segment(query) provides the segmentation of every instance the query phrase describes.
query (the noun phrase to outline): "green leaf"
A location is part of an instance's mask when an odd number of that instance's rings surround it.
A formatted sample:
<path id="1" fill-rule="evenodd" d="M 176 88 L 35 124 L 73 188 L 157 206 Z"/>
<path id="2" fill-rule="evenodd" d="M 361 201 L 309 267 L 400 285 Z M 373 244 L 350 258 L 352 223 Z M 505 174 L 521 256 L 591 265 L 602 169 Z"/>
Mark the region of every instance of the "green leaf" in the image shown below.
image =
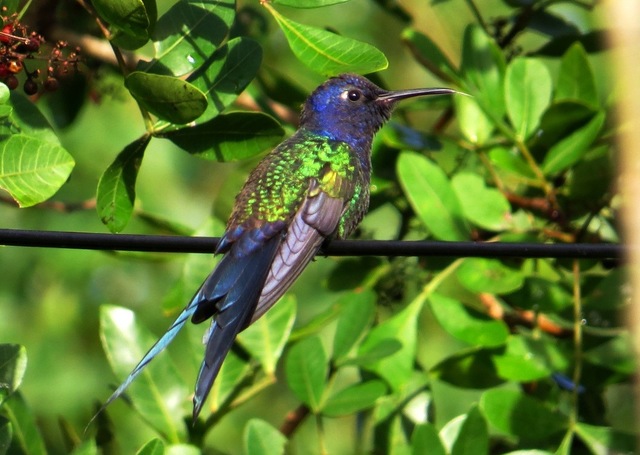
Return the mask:
<path id="1" fill-rule="evenodd" d="M 413 152 L 403 152 L 398 159 L 397 170 L 400 183 L 408 199 L 417 215 L 437 239 L 454 241 L 459 240 L 467 240 L 469 236 L 467 227 L 462 216 L 462 210 L 458 200 L 444 171 L 425 157 Z"/>
<path id="2" fill-rule="evenodd" d="M 504 353 L 493 356 L 493 361 L 499 376 L 507 380 L 519 382 L 530 382 L 549 377 L 552 373 L 547 360 L 542 354 L 546 353 L 540 348 L 536 349 L 533 340 L 528 340 L 522 335 L 511 335 L 507 342 L 507 347 Z"/>
<path id="3" fill-rule="evenodd" d="M 491 149 L 489 153 L 489 157 L 492 163 L 502 170 L 512 173 L 519 177 L 523 177 L 527 179 L 535 179 L 535 175 L 531 168 L 522 157 L 517 149 L 498 146 Z"/>
<path id="4" fill-rule="evenodd" d="M 364 74 L 376 72 L 387 68 L 388 62 L 384 54 L 372 45 L 336 34 L 329 31 L 295 22 L 281 15 L 267 3 L 263 3 L 274 17 L 283 31 L 291 49 L 296 57 L 311 69 L 316 72 L 326 76 L 332 76 L 346 72 L 351 72 Z"/>
<path id="5" fill-rule="evenodd" d="M 386 393 L 387 389 L 386 385 L 382 381 L 376 380 L 372 380 L 362 383 L 353 385 L 344 389 L 328 398 L 325 403 L 322 410 L 323 415 L 332 417 L 336 417 L 355 413 L 374 406 L 376 401 Z"/>
<path id="6" fill-rule="evenodd" d="M 100 17 L 113 26 L 124 31 L 128 34 L 136 36 L 141 35 L 148 35 L 148 30 L 150 23 L 146 10 L 145 5 L 142 0 L 92 0 L 92 4 Z"/>
<path id="7" fill-rule="evenodd" d="M 202 65 L 188 77 L 187 81 L 207 96 L 207 104 L 205 112 L 198 118 L 196 123 L 204 123 L 219 115 L 224 109 L 231 105 L 257 74 L 262 60 L 262 48 L 256 41 L 245 37 L 238 37 L 230 40 L 209 57 L 206 62 Z"/>
<path id="8" fill-rule="evenodd" d="M 6 455 L 10 447 L 13 436 L 11 422 L 3 416 L 0 416 L 0 455 Z"/>
<path id="9" fill-rule="evenodd" d="M 507 67 L 505 79 L 505 97 L 507 112 L 520 140 L 526 140 L 536 131 L 543 113 L 550 102 L 552 91 L 552 83 L 551 76 L 546 66 L 539 60 L 532 58 L 515 58 Z"/>
<path id="10" fill-rule="evenodd" d="M 188 389 L 173 363 L 167 356 L 158 356 L 146 368 L 131 385 L 127 393 L 134 407 L 149 424 L 169 441 L 173 443 L 184 441 L 186 436 L 186 429 L 183 417 L 183 408 L 189 395 Z M 105 305 L 100 308 L 100 337 L 109 363 L 117 378 L 124 379 L 132 370 L 157 338 L 137 322 L 135 314 L 130 310 L 120 307 Z"/>
<path id="11" fill-rule="evenodd" d="M 599 103 L 593 71 L 589 62 L 589 58 L 582 44 L 576 41 L 567 51 L 562 58 L 560 67 L 558 80 L 556 88 L 555 100 L 569 100 L 582 102 L 591 107 L 597 108 Z"/>
<path id="12" fill-rule="evenodd" d="M 511 208 L 509 203 L 505 196 L 498 190 L 494 188 L 488 188 L 485 184 L 484 180 L 478 175 L 467 172 L 462 172 L 453 176 L 451 184 L 467 220 L 480 227 L 492 231 L 501 231 L 510 228 Z"/>
<path id="13" fill-rule="evenodd" d="M 433 40 L 427 36 L 412 28 L 408 28 L 403 31 L 401 36 L 403 41 L 408 47 L 418 62 L 428 69 L 432 73 L 437 77 L 446 82 L 456 82 L 460 80 L 456 69 L 449 59 Z M 465 97 L 455 97 L 459 99 Z"/>
<path id="14" fill-rule="evenodd" d="M 474 144 L 481 145 L 485 144 L 492 136 L 493 131 L 495 127 L 494 123 L 479 105 L 477 99 L 467 96 L 455 96 L 453 99 L 456 111 L 456 117 L 458 121 L 461 132 L 468 140 Z"/>
<path id="15" fill-rule="evenodd" d="M 605 367 L 614 371 L 631 375 L 636 371 L 637 365 L 634 358 L 633 343 L 631 337 L 627 331 L 596 347 L 586 351 L 583 355 L 585 360 L 593 364 Z"/>
<path id="16" fill-rule="evenodd" d="M 347 359 L 340 364 L 342 365 L 368 365 L 373 364 L 394 354 L 402 349 L 402 343 L 398 340 L 394 338 L 384 338 L 373 344 L 367 345 L 364 349 L 360 349 L 356 357 Z"/>
<path id="17" fill-rule="evenodd" d="M 150 112 L 162 119 L 177 124 L 183 124 L 193 121 L 202 115 L 207 107 L 207 101 L 205 93 L 190 83 L 175 77 L 134 71 L 125 77 L 125 86 L 140 105 Z"/>
<path id="18" fill-rule="evenodd" d="M 341 310 L 334 337 L 333 350 L 333 358 L 338 362 L 347 356 L 352 349 L 364 336 L 374 317 L 375 311 L 376 296 L 374 292 L 370 290 L 365 290 L 358 292 L 356 291 L 348 293 L 341 297 L 339 302 Z"/>
<path id="19" fill-rule="evenodd" d="M 451 450 L 451 455 L 481 455 L 489 453 L 489 437 L 487 424 L 478 407 L 474 406 L 468 413 L 459 430 L 457 437 L 453 443 Z"/>
<path id="20" fill-rule="evenodd" d="M 345 3 L 350 0 L 274 0 L 273 3 L 279 5 L 297 8 L 316 8 L 338 4 Z"/>
<path id="21" fill-rule="evenodd" d="M 410 455 L 422 455 L 426 454 L 433 455 L 446 455 L 447 453 L 442 442 L 434 425 L 427 423 L 416 426 L 412 434 L 411 441 L 412 450 Z"/>
<path id="22" fill-rule="evenodd" d="M 498 377 L 494 366 L 492 362 L 491 351 L 484 349 L 479 350 L 474 348 L 474 349 L 457 353 L 446 358 L 433 367 L 430 371 L 435 378 L 461 388 L 481 389 L 494 387 L 503 383 L 505 381 Z"/>
<path id="23" fill-rule="evenodd" d="M 46 455 L 47 452 L 41 435 L 36 422 L 35 417 L 22 396 L 19 392 L 15 392 L 2 404 L 2 414 L 7 417 L 11 424 L 12 439 L 9 449 L 11 453 L 21 453 L 31 455 Z"/>
<path id="24" fill-rule="evenodd" d="M 323 395 L 325 389 L 328 371 L 328 360 L 324 349 L 320 340 L 317 336 L 312 336 L 297 343 L 289 350 L 285 365 L 287 382 L 297 398 L 310 407 L 314 413 L 318 413 L 322 407 Z"/>
<path id="25" fill-rule="evenodd" d="M 466 258 L 457 270 L 457 276 L 461 284 L 470 291 L 476 293 L 484 293 L 503 294 L 512 292 L 520 288 L 523 284 L 524 278 L 521 272 L 505 266 L 499 260 L 482 258 Z"/>
<path id="26" fill-rule="evenodd" d="M 296 314 L 296 302 L 294 296 L 286 296 L 264 315 L 239 335 L 238 340 L 242 346 L 246 348 L 252 356 L 259 360 L 264 370 L 269 376 L 275 373 L 276 365 L 282 354 L 282 352 L 292 329 Z"/>
<path id="27" fill-rule="evenodd" d="M 145 444 L 141 449 L 137 451 L 136 455 L 165 455 L 165 446 L 163 442 L 159 438 L 154 438 Z"/>
<path id="28" fill-rule="evenodd" d="M 463 41 L 462 59 L 460 69 L 464 79 L 464 91 L 474 97 L 485 112 L 489 114 L 492 119 L 501 119 L 506 113 L 503 82 L 506 66 L 505 57 L 494 41 L 484 32 L 480 26 L 472 24 L 465 29 Z"/>
<path id="29" fill-rule="evenodd" d="M 246 378 L 251 376 L 251 367 L 248 359 L 241 358 L 232 351 L 225 358 L 219 373 L 215 380 L 208 399 L 210 408 L 213 414 L 224 406 L 227 400 L 233 395 L 237 394 L 238 389 L 244 388 L 248 385 Z M 202 331 L 199 330 L 196 338 L 192 343 L 194 347 L 195 362 L 199 368 L 203 358 L 204 349 L 202 343 Z"/>
<path id="30" fill-rule="evenodd" d="M 62 146 L 58 137 L 49 123 L 38 107 L 18 90 L 11 91 L 11 98 L 10 103 L 13 108 L 8 118 L 12 128 L 16 128 L 19 132 L 33 139 L 35 139 L 55 145 Z M 14 129 L 11 134 L 15 134 Z"/>
<path id="31" fill-rule="evenodd" d="M 0 406 L 3 402 L 10 394 L 16 391 L 22 382 L 27 364 L 27 357 L 25 347 L 15 344 L 0 344 Z"/>
<path id="32" fill-rule="evenodd" d="M 424 301 L 417 297 L 413 302 L 390 318 L 376 326 L 371 330 L 360 346 L 359 355 L 365 356 L 381 346 L 381 342 L 387 345 L 395 340 L 401 343 L 401 349 L 392 354 L 368 363 L 359 362 L 363 367 L 378 374 L 395 390 L 400 390 L 412 374 L 416 355 L 417 333 L 417 320 Z"/>
<path id="33" fill-rule="evenodd" d="M 33 137 L 22 134 L 14 134 L 4 140 L 0 141 L 0 187 L 8 192 L 21 207 L 29 207 L 44 201 L 52 196 L 67 180 L 75 164 L 73 159 L 62 146 Z"/>
<path id="34" fill-rule="evenodd" d="M 275 455 L 284 454 L 287 438 L 275 428 L 263 420 L 255 418 L 249 420 L 245 428 L 243 440 L 244 440 L 244 453 L 250 455 Z"/>
<path id="35" fill-rule="evenodd" d="M 180 76 L 191 72 L 200 67 L 227 37 L 235 17 L 235 0 L 181 0 L 174 4 L 159 20 L 152 35 L 156 52 L 155 59 L 149 63 L 140 67 L 146 71 L 158 73 L 169 71 L 175 76 Z"/>
<path id="36" fill-rule="evenodd" d="M 559 312 L 571 306 L 573 301 L 571 293 L 559 283 L 538 277 L 527 277 L 522 287 L 515 292 L 506 296 L 509 302 L 514 306 L 525 309 L 532 309 L 541 312 Z"/>
<path id="37" fill-rule="evenodd" d="M 135 185 L 139 169 L 147 146 L 152 136 L 145 135 L 125 147 L 118 155 L 113 163 L 105 171 L 98 182 L 96 207 L 102 222 L 114 233 L 120 232 L 127 225 L 132 213 L 135 200 Z"/>
<path id="38" fill-rule="evenodd" d="M 595 287 L 585 296 L 584 307 L 590 310 L 610 310 L 619 309 L 625 306 L 625 301 L 628 294 L 629 270 L 623 267 L 619 267 L 611 271 L 599 281 Z"/>
<path id="39" fill-rule="evenodd" d="M 269 116 L 261 113 L 241 112 L 234 112 L 227 114 L 220 115 L 211 120 L 192 127 L 187 127 L 167 132 L 163 137 L 168 139 L 188 152 L 201 158 L 224 162 L 248 159 L 277 144 L 283 138 L 284 130 L 276 120 Z"/>
<path id="40" fill-rule="evenodd" d="M 609 427 L 596 426 L 581 422 L 577 422 L 575 429 L 576 434 L 593 454 L 603 455 L 612 454 L 634 453 L 637 448 L 637 439 L 632 435 L 619 432 Z"/>
<path id="41" fill-rule="evenodd" d="M 485 315 L 468 309 L 459 302 L 455 300 L 433 292 L 429 299 L 430 306 L 434 315 L 443 329 L 458 339 L 475 346 L 487 347 L 491 347 L 503 345 L 506 341 L 509 334 L 508 328 L 504 322 L 493 320 Z"/>
<path id="42" fill-rule="evenodd" d="M 580 160 L 598 136 L 605 122 L 606 116 L 604 112 L 600 112 L 587 124 L 560 141 L 549 150 L 542 163 L 541 168 L 546 175 L 553 175 L 563 171 Z"/>
<path id="43" fill-rule="evenodd" d="M 99 455 L 99 454 L 96 442 L 94 439 L 89 439 L 75 446 L 72 452 L 70 452 L 70 455 Z"/>
<path id="44" fill-rule="evenodd" d="M 524 441 L 538 441 L 566 430 L 567 418 L 549 409 L 541 402 L 519 391 L 502 389 L 494 389 L 485 392 L 480 399 L 480 406 L 488 422 L 499 430 L 509 435 L 515 436 Z"/>

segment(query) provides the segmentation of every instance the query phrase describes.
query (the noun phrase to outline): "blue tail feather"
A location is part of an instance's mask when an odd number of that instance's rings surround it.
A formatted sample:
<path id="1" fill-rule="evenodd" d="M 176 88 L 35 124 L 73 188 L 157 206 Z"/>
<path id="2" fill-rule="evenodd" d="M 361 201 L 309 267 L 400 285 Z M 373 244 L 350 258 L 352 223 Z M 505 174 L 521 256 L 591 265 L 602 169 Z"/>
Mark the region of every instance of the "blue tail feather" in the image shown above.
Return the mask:
<path id="1" fill-rule="evenodd" d="M 198 323 L 215 316 L 209 332 L 205 356 L 198 377 L 194 399 L 194 419 L 197 417 L 225 358 L 239 332 L 248 326 L 258 301 L 272 262 L 283 238 L 280 234 L 267 239 L 260 245 L 256 244 L 248 251 L 241 248 L 246 242 L 233 243 L 225 255 L 201 286 L 188 304 L 161 338 L 155 343 L 120 386 L 112 394 L 92 419 L 89 424 L 111 403 L 122 395 L 129 386 L 151 361 L 170 344 L 188 320 Z"/>
<path id="2" fill-rule="evenodd" d="M 205 355 L 196 383 L 193 418 L 196 419 L 209 393 L 215 379 L 227 354 L 231 348 L 238 333 L 248 326 L 254 312 L 272 262 L 282 238 L 280 235 L 268 240 L 261 248 L 260 248 L 243 257 L 233 257 L 232 261 L 241 264 L 241 271 L 236 275 L 238 284 L 232 287 L 224 297 L 216 304 L 217 312 L 215 319 L 210 328 Z M 238 267 L 233 267 L 233 271 L 237 271 Z"/>

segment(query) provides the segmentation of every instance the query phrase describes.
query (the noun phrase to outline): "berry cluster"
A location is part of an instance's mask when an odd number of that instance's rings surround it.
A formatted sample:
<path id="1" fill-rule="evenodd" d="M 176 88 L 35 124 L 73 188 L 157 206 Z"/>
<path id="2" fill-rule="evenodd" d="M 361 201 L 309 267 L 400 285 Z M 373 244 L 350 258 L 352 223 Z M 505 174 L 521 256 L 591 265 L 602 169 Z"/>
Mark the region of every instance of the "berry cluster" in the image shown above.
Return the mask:
<path id="1" fill-rule="evenodd" d="M 72 71 L 76 71 L 79 60 L 79 47 L 72 52 L 67 52 L 67 43 L 60 41 L 55 44 L 48 57 L 40 57 L 41 47 L 45 41 L 43 36 L 34 31 L 29 31 L 27 27 L 20 23 L 15 16 L 0 16 L 2 20 L 2 28 L 0 32 L 0 81 L 4 82 L 12 91 L 21 85 L 17 75 L 24 74 L 23 89 L 26 94 L 33 95 L 37 93 L 40 87 L 39 80 L 42 71 L 38 68 L 28 69 L 32 62 L 46 60 L 46 78 L 42 83 L 42 87 L 48 91 L 55 91 L 58 87 L 58 77 Z"/>

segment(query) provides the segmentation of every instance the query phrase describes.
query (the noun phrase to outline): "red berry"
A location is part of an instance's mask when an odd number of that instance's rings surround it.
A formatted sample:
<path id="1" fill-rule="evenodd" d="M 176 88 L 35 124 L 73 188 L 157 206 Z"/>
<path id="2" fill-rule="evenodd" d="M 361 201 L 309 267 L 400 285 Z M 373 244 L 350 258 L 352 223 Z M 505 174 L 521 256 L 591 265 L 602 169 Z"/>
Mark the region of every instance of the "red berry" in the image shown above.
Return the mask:
<path id="1" fill-rule="evenodd" d="M 18 79 L 13 75 L 8 75 L 4 80 L 5 85 L 11 90 L 13 90 L 17 88 L 19 84 Z"/>
<path id="2" fill-rule="evenodd" d="M 59 83 L 57 79 L 53 77 L 49 77 L 44 81 L 44 86 L 45 90 L 52 92 L 57 90 L 59 86 Z"/>
<path id="3" fill-rule="evenodd" d="M 7 44 L 10 44 L 12 41 L 12 37 L 8 35 L 12 35 L 14 30 L 13 24 L 8 24 L 3 27 L 1 32 L 0 33 L 0 42 Z"/>
<path id="4" fill-rule="evenodd" d="M 23 88 L 24 92 L 28 95 L 34 95 L 38 90 L 38 86 L 36 82 L 32 79 L 30 78 L 25 81 Z"/>

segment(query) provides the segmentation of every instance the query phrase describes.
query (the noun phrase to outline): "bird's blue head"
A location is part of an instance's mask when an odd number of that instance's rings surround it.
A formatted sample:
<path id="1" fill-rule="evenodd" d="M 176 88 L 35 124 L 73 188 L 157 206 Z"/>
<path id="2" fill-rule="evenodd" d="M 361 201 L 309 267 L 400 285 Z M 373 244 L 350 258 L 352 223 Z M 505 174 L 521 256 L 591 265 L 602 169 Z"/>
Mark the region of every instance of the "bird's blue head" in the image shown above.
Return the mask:
<path id="1" fill-rule="evenodd" d="M 368 152 L 374 135 L 389 118 L 398 100 L 412 97 L 454 93 L 453 90 L 440 88 L 434 89 L 419 89 L 392 91 L 383 90 L 365 78 L 354 74 L 344 74 L 330 79 L 319 87 L 312 93 L 304 104 L 301 116 L 300 126 L 305 129 L 330 138 L 348 143 L 357 150 L 363 150 Z"/>

